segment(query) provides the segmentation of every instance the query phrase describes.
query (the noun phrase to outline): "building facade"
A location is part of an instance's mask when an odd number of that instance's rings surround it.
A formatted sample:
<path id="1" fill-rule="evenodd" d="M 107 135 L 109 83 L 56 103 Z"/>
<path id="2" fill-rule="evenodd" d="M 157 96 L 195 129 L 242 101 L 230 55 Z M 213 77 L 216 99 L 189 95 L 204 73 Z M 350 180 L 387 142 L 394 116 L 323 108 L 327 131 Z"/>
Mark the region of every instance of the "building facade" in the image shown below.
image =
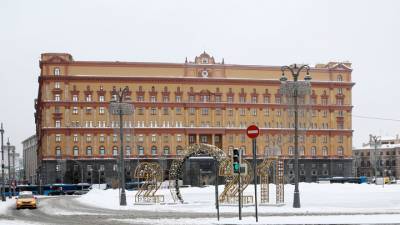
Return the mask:
<path id="1" fill-rule="evenodd" d="M 385 137 L 374 139 L 371 134 L 369 142 L 363 144 L 362 148 L 353 149 L 354 167 L 354 171 L 357 176 L 365 176 L 369 177 L 378 176 L 386 176 L 395 177 L 396 179 L 400 179 L 400 167 L 398 166 L 400 162 L 400 139 L 398 134 L 396 137 Z"/>
<path id="2" fill-rule="evenodd" d="M 14 145 L 10 145 L 10 146 L 5 145 L 3 146 L 4 152 L 4 171 L 5 183 L 8 184 L 9 182 L 9 180 L 14 180 L 15 178 L 15 172 L 16 162 L 18 159 L 19 155 L 20 154 L 15 152 L 16 148 Z M 1 177 L 1 172 L 0 175 Z"/>
<path id="3" fill-rule="evenodd" d="M 225 64 L 224 60 L 216 62 L 214 58 L 204 52 L 192 61 L 187 60 L 183 63 L 128 62 L 75 61 L 69 53 L 46 53 L 41 55 L 40 66 L 39 91 L 35 106 L 38 144 L 38 168 L 44 183 L 63 182 L 115 182 L 117 175 L 117 157 L 119 149 L 119 140 L 115 132 L 118 122 L 113 119 L 108 110 L 110 100 L 114 99 L 118 90 L 127 86 L 129 90 L 128 96 L 135 109 L 130 121 L 124 121 L 124 127 L 131 129 L 125 136 L 126 173 L 127 181 L 132 179 L 134 169 L 139 161 L 157 161 L 165 164 L 165 178 L 172 160 L 182 153 L 186 146 L 196 143 L 207 143 L 215 145 L 228 153 L 235 147 L 243 148 L 245 159 L 251 160 L 251 140 L 247 138 L 245 132 L 248 125 L 257 124 L 261 131 L 257 144 L 257 156 L 261 161 L 267 152 L 278 147 L 280 155 L 286 159 L 286 173 L 293 176 L 293 164 L 292 160 L 294 152 L 293 129 L 284 118 L 287 113 L 280 91 L 280 66 L 269 66 Z M 350 176 L 352 168 L 351 162 L 352 130 L 351 124 L 352 98 L 351 64 L 332 62 L 327 64 L 319 64 L 310 69 L 312 92 L 311 96 L 312 114 L 309 123 L 302 125 L 308 128 L 302 135 L 300 141 L 300 181 L 311 181 L 323 176 Z M 202 174 L 208 174 L 207 169 L 197 165 Z"/>
<path id="4" fill-rule="evenodd" d="M 24 167 L 23 173 L 24 171 L 23 177 L 21 177 L 22 180 L 27 183 L 33 184 L 37 184 L 37 142 L 36 135 L 32 135 L 32 136 L 28 138 L 22 142 L 23 146 L 23 169 Z"/>

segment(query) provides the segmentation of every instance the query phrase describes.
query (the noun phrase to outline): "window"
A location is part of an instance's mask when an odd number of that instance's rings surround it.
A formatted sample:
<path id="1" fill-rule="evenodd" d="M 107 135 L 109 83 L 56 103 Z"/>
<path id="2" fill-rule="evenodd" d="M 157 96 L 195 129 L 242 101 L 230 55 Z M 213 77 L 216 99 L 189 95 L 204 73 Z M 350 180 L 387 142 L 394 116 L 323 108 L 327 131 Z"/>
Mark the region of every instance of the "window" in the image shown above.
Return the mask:
<path id="1" fill-rule="evenodd" d="M 341 135 L 339 136 L 338 137 L 338 143 L 343 143 L 343 136 Z"/>
<path id="2" fill-rule="evenodd" d="M 73 154 L 74 156 L 78 156 L 79 154 L 79 150 L 78 146 L 74 146 L 73 149 Z"/>
<path id="3" fill-rule="evenodd" d="M 343 78 L 341 74 L 340 73 L 337 77 L 337 81 L 340 82 L 344 81 L 343 80 Z"/>
<path id="4" fill-rule="evenodd" d="M 316 136 L 312 136 L 312 143 L 316 143 Z"/>
<path id="5" fill-rule="evenodd" d="M 118 165 L 117 164 L 113 164 L 113 171 L 117 171 L 118 167 Z"/>
<path id="6" fill-rule="evenodd" d="M 182 100 L 182 96 L 178 95 L 176 96 L 175 97 L 175 101 L 177 102 L 181 102 Z"/>
<path id="7" fill-rule="evenodd" d="M 53 69 L 55 70 L 53 71 L 55 76 L 57 76 L 61 75 L 60 72 L 60 68 L 57 67 Z"/>
<path id="8" fill-rule="evenodd" d="M 55 141 L 57 142 L 61 142 L 61 134 L 56 134 L 55 137 Z"/>
<path id="9" fill-rule="evenodd" d="M 239 149 L 241 150 L 241 155 L 246 155 L 246 147 L 245 146 L 241 146 Z"/>
<path id="10" fill-rule="evenodd" d="M 153 155 L 157 155 L 157 147 L 153 145 L 151 148 L 151 154 Z"/>
<path id="11" fill-rule="evenodd" d="M 151 96 L 150 100 L 153 104 L 154 103 L 157 101 L 156 96 Z"/>
<path id="12" fill-rule="evenodd" d="M 305 147 L 304 146 L 300 146 L 299 149 L 299 155 L 304 156 L 305 154 Z"/>
<path id="13" fill-rule="evenodd" d="M 157 141 L 157 137 L 156 134 L 153 134 L 151 137 L 151 142 L 154 143 Z"/>
<path id="14" fill-rule="evenodd" d="M 138 142 L 143 142 L 144 140 L 144 138 L 142 134 L 141 133 L 138 137 Z"/>
<path id="15" fill-rule="evenodd" d="M 328 114 L 328 111 L 327 110 L 323 110 L 323 117 L 325 117 L 326 118 Z"/>
<path id="16" fill-rule="evenodd" d="M 105 156 L 105 147 L 104 146 L 100 146 L 99 149 L 99 154 L 103 156 L 104 154 Z"/>
<path id="17" fill-rule="evenodd" d="M 86 96 L 86 102 L 91 102 L 92 100 L 92 96 L 93 95 L 89 94 L 87 95 Z"/>
<path id="18" fill-rule="evenodd" d="M 55 88 L 58 89 L 60 88 L 60 82 L 55 82 Z"/>
<path id="19" fill-rule="evenodd" d="M 78 107 L 73 107 L 73 114 L 76 114 L 74 115 L 78 114 Z"/>
<path id="20" fill-rule="evenodd" d="M 313 146 L 311 148 L 311 154 L 312 156 L 316 156 L 316 148 L 317 147 Z"/>
<path id="21" fill-rule="evenodd" d="M 78 134 L 74 134 L 73 136 L 73 140 L 75 143 L 78 142 Z"/>
<path id="22" fill-rule="evenodd" d="M 131 136 L 132 135 L 128 134 L 126 136 L 126 142 L 130 142 L 131 140 Z"/>
<path id="23" fill-rule="evenodd" d="M 100 102 L 104 102 L 105 100 L 105 96 L 101 95 L 100 97 L 99 95 L 99 100 Z"/>
<path id="24" fill-rule="evenodd" d="M 241 143 L 245 143 L 245 141 L 246 139 L 244 134 L 240 135 L 240 141 Z"/>
<path id="25" fill-rule="evenodd" d="M 182 142 L 182 135 L 178 134 L 177 133 L 176 140 L 178 142 Z"/>
<path id="26" fill-rule="evenodd" d="M 169 113 L 168 107 L 164 107 L 163 110 L 163 115 L 168 115 Z"/>
<path id="27" fill-rule="evenodd" d="M 228 96 L 227 99 L 228 104 L 229 103 L 233 103 L 233 97 L 232 96 Z"/>
<path id="28" fill-rule="evenodd" d="M 220 114 L 221 116 L 221 108 L 216 108 L 215 111 L 215 115 L 219 116 Z"/>
<path id="29" fill-rule="evenodd" d="M 62 171 L 61 170 L 60 164 L 56 164 L 56 171 L 58 172 Z"/>
<path id="30" fill-rule="evenodd" d="M 244 116 L 246 113 L 246 109 L 244 108 L 240 108 L 239 111 L 240 116 Z"/>
<path id="31" fill-rule="evenodd" d="M 336 101 L 337 105 L 343 105 L 343 99 L 337 99 Z"/>
<path id="32" fill-rule="evenodd" d="M 87 115 L 88 114 L 91 114 L 92 112 L 92 107 L 86 107 L 85 111 Z"/>
<path id="33" fill-rule="evenodd" d="M 100 107 L 99 110 L 99 114 L 102 114 L 100 115 L 104 114 L 105 110 L 105 108 L 104 107 Z"/>
<path id="34" fill-rule="evenodd" d="M 215 96 L 215 102 L 220 103 L 221 101 L 221 96 Z"/>
<path id="35" fill-rule="evenodd" d="M 228 116 L 233 116 L 233 109 L 231 108 L 226 109 L 228 110 Z"/>
<path id="36" fill-rule="evenodd" d="M 252 96 L 251 99 L 251 103 L 255 104 L 256 102 L 257 104 L 257 96 Z"/>
<path id="37" fill-rule="evenodd" d="M 73 95 L 72 97 L 72 101 L 75 102 L 79 101 L 78 100 L 78 95 Z"/>
<path id="38" fill-rule="evenodd" d="M 246 101 L 245 97 L 244 96 L 240 96 L 239 99 L 240 104 L 241 103 L 245 103 Z"/>
<path id="39" fill-rule="evenodd" d="M 113 136 L 113 142 L 116 143 L 118 139 L 117 135 L 115 133 Z"/>
<path id="40" fill-rule="evenodd" d="M 269 109 L 267 108 L 265 109 L 264 110 L 264 116 L 269 116 Z"/>
<path id="41" fill-rule="evenodd" d="M 89 145 L 86 149 L 86 154 L 87 156 L 91 156 L 92 154 L 92 147 L 90 146 Z"/>
<path id="42" fill-rule="evenodd" d="M 139 155 L 144 155 L 144 147 L 139 145 L 138 147 L 138 151 Z"/>
<path id="43" fill-rule="evenodd" d="M 264 104 L 266 104 L 270 103 L 270 99 L 269 96 L 265 96 L 264 99 Z"/>
<path id="44" fill-rule="evenodd" d="M 258 109 L 254 108 L 252 109 L 251 110 L 251 115 L 256 116 L 257 114 L 257 110 Z"/>
<path id="45" fill-rule="evenodd" d="M 176 115 L 181 115 L 182 113 L 182 108 L 180 107 L 176 107 L 175 110 Z"/>
<path id="46" fill-rule="evenodd" d="M 323 156 L 327 156 L 328 154 L 328 148 L 325 146 L 323 146 L 322 149 L 322 154 Z"/>
<path id="47" fill-rule="evenodd" d="M 208 115 L 208 110 L 210 109 L 206 108 L 202 108 L 201 110 L 201 114 L 204 115 Z"/>
<path id="48" fill-rule="evenodd" d="M 139 95 L 138 97 L 137 95 L 137 101 L 140 102 L 144 102 L 144 96 L 143 95 Z"/>
<path id="49" fill-rule="evenodd" d="M 322 140 L 323 138 L 322 143 L 324 143 L 324 144 L 328 142 L 328 137 L 327 136 L 323 136 L 322 138 Z"/>
<path id="50" fill-rule="evenodd" d="M 179 155 L 183 155 L 183 148 L 182 147 L 178 145 L 176 148 L 176 154 Z"/>
<path id="51" fill-rule="evenodd" d="M 208 140 L 207 136 L 201 136 L 201 143 L 207 143 L 208 141 Z"/>
<path id="52" fill-rule="evenodd" d="M 61 147 L 59 146 L 57 146 L 55 150 L 56 154 L 56 156 L 61 156 Z"/>
<path id="53" fill-rule="evenodd" d="M 190 115 L 194 115 L 195 113 L 195 108 L 189 108 L 189 113 Z"/>
<path id="54" fill-rule="evenodd" d="M 59 94 L 55 94 L 54 97 L 54 101 L 60 101 L 61 99 L 60 100 L 60 95 Z"/>
<path id="55" fill-rule="evenodd" d="M 288 151 L 289 156 L 290 155 L 294 155 L 294 148 L 291 146 L 289 146 Z"/>
<path id="56" fill-rule="evenodd" d="M 86 142 L 91 142 L 92 139 L 91 134 L 87 134 L 86 138 Z"/>
<path id="57" fill-rule="evenodd" d="M 118 147 L 117 146 L 113 146 L 112 151 L 113 149 L 112 153 L 113 151 L 113 156 L 117 156 L 118 154 Z"/>
<path id="58" fill-rule="evenodd" d="M 131 147 L 130 146 L 126 146 L 125 148 L 126 152 L 126 156 L 130 156 L 131 154 Z"/>
<path id="59" fill-rule="evenodd" d="M 138 115 L 144 115 L 144 109 L 141 107 L 139 107 L 137 111 L 138 111 Z"/>
<path id="60" fill-rule="evenodd" d="M 275 100 L 276 105 L 277 104 L 281 104 L 281 98 L 280 97 L 276 97 Z"/>
<path id="61" fill-rule="evenodd" d="M 163 102 L 165 103 L 169 102 L 169 97 L 167 96 L 163 96 Z"/>
<path id="62" fill-rule="evenodd" d="M 340 146 L 337 148 L 337 155 L 339 156 L 343 156 L 343 148 L 344 147 Z"/>
<path id="63" fill-rule="evenodd" d="M 343 89 L 342 88 L 338 88 L 337 90 L 337 94 L 342 95 L 343 93 Z"/>
<path id="64" fill-rule="evenodd" d="M 163 142 L 168 143 L 169 141 L 169 136 L 168 135 L 164 135 L 163 138 Z"/>
<path id="65" fill-rule="evenodd" d="M 276 116 L 280 117 L 282 113 L 283 112 L 279 109 L 280 110 L 276 110 Z"/>
<path id="66" fill-rule="evenodd" d="M 170 150 L 169 146 L 164 146 L 163 150 L 163 154 L 165 155 L 169 155 L 170 154 Z"/>
<path id="67" fill-rule="evenodd" d="M 55 126 L 56 128 L 60 128 L 61 126 L 61 121 L 60 120 L 56 120 L 55 122 Z"/>

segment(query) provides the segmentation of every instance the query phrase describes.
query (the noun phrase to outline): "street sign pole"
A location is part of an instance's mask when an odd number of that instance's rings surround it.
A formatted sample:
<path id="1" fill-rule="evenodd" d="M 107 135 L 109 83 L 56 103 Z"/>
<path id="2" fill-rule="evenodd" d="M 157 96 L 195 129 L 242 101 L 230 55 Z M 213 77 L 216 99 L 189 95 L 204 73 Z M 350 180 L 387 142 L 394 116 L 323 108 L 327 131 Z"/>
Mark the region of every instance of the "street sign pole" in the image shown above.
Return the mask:
<path id="1" fill-rule="evenodd" d="M 217 216 L 218 222 L 220 219 L 219 207 L 218 190 L 218 179 L 219 171 L 218 162 L 216 158 L 215 160 L 215 194 L 216 202 Z"/>
<path id="2" fill-rule="evenodd" d="M 252 143 L 253 159 L 253 166 L 254 180 L 253 178 L 254 184 L 255 202 L 255 212 L 256 222 L 258 222 L 258 214 L 257 195 L 257 170 L 256 172 L 257 166 L 257 151 L 256 138 L 258 137 L 259 133 L 259 129 L 257 126 L 253 125 L 252 125 L 247 128 L 247 136 L 252 139 Z"/>
<path id="3" fill-rule="evenodd" d="M 238 201 L 239 211 L 239 220 L 242 220 L 242 208 L 241 204 L 242 206 L 241 191 L 242 191 L 241 188 L 241 157 L 242 151 L 240 151 L 240 157 L 238 175 L 238 191 L 239 197 Z"/>
<path id="4" fill-rule="evenodd" d="M 256 172 L 257 164 L 256 157 L 257 153 L 256 144 L 256 138 L 254 138 L 252 139 L 253 157 L 253 163 L 254 183 L 255 201 L 255 212 L 256 222 L 258 222 L 258 213 L 257 196 L 257 170 Z"/>

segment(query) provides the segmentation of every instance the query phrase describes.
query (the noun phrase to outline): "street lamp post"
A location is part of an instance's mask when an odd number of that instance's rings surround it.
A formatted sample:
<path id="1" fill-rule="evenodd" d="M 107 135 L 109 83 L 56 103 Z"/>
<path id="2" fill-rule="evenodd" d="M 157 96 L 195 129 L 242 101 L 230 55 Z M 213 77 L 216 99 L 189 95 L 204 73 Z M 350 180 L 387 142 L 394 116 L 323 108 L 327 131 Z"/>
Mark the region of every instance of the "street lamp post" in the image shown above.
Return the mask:
<path id="1" fill-rule="evenodd" d="M 8 194 L 9 192 L 9 198 L 11 198 L 11 171 L 10 156 L 10 144 L 9 139 L 8 137 L 7 144 L 8 160 L 8 183 L 9 189 Z"/>
<path id="2" fill-rule="evenodd" d="M 298 79 L 299 75 L 302 70 L 306 70 L 307 74 L 304 79 L 306 83 L 305 87 L 305 91 L 309 90 L 309 81 L 311 80 L 311 76 L 309 75 L 309 71 L 310 67 L 307 65 L 303 65 L 299 67 L 295 64 L 292 66 L 281 66 L 282 75 L 280 79 L 281 83 L 282 83 L 282 87 L 288 96 L 293 97 L 294 103 L 294 113 L 295 119 L 294 123 L 295 127 L 295 153 L 294 157 L 295 165 L 294 164 L 295 170 L 295 186 L 294 195 L 293 208 L 300 208 L 299 180 L 299 175 L 298 160 L 299 156 L 298 145 L 298 97 L 302 94 L 298 92 L 303 90 L 299 87 L 302 82 L 299 82 Z M 286 70 L 290 71 L 293 77 L 293 82 L 287 82 L 288 78 L 284 75 Z"/>
<path id="3" fill-rule="evenodd" d="M 125 185 L 125 170 L 124 172 L 125 167 L 124 162 L 123 139 L 123 115 L 129 115 L 133 113 L 132 105 L 129 103 L 123 102 L 125 99 L 129 90 L 128 86 L 123 89 L 120 88 L 119 92 L 117 92 L 116 99 L 113 99 L 110 103 L 110 112 L 115 115 L 119 115 L 119 122 L 120 144 L 120 162 L 119 175 L 121 191 L 120 196 L 120 206 L 126 206 L 127 204 L 126 200 Z"/>
<path id="4" fill-rule="evenodd" d="M 1 132 L 1 154 L 2 156 L 1 161 L 2 177 L 2 184 L 1 197 L 2 201 L 6 201 L 4 193 L 5 191 L 4 183 L 5 185 L 4 172 L 4 151 L 3 136 L 4 132 L 3 125 L 1 122 L 0 134 Z"/>
<path id="5" fill-rule="evenodd" d="M 371 155 L 370 153 L 371 163 L 373 165 L 373 169 L 375 178 L 375 180 L 378 175 L 378 169 L 377 150 L 378 145 L 380 142 L 380 136 L 372 135 L 370 135 L 372 143 L 373 141 L 374 147 L 374 151 Z"/>

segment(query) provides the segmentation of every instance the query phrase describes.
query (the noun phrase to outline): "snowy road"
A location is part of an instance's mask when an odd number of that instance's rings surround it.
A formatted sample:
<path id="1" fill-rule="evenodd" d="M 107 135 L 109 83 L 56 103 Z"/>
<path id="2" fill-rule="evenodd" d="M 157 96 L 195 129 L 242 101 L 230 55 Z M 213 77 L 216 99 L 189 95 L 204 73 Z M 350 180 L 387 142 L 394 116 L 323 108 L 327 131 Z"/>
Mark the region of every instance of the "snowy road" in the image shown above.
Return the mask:
<path id="1" fill-rule="evenodd" d="M 96 208 L 81 204 L 77 201 L 75 196 L 62 196 L 50 198 L 40 199 L 39 208 L 35 210 L 15 210 L 13 204 L 9 205 L 4 214 L 0 216 L 0 224 L 79 224 L 86 225 L 109 224 L 193 224 L 197 225 L 214 224 L 256 224 L 252 213 L 243 213 L 243 219 L 240 223 L 237 219 L 237 213 L 232 213 L 225 212 L 221 214 L 221 221 L 217 222 L 215 213 L 172 212 L 125 210 L 116 210 Z M 311 223 L 328 223 L 334 221 L 337 223 L 400 223 L 400 214 L 394 213 L 391 214 L 387 213 L 376 214 L 378 213 L 357 214 L 351 213 L 347 215 L 336 213 L 314 213 L 310 214 L 300 213 L 275 213 L 260 213 L 260 222 L 257 224 L 265 224 L 269 223 L 276 224 L 282 223 L 286 224 Z"/>

